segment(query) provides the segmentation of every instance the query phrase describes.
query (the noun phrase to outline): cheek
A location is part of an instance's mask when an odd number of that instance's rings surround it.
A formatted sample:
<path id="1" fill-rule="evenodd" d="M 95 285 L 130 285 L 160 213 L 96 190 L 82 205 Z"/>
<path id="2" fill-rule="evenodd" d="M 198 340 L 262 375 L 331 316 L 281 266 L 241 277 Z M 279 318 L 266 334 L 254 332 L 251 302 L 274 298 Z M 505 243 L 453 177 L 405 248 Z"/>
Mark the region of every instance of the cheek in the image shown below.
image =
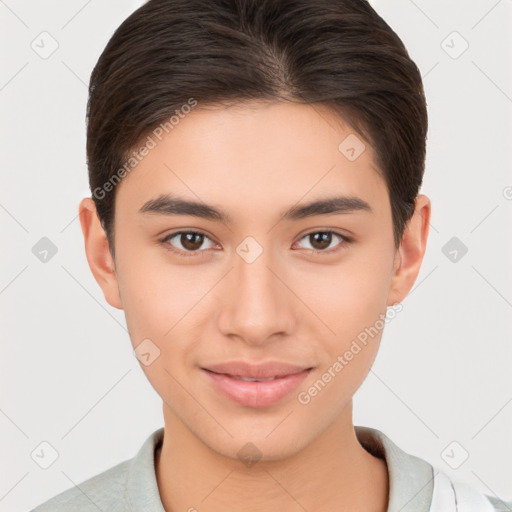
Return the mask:
<path id="1" fill-rule="evenodd" d="M 151 385 L 167 404 L 172 404 L 172 408 L 179 410 L 187 407 L 188 396 L 179 383 L 185 382 L 192 363 L 191 355 L 194 351 L 196 342 L 191 334 L 195 317 L 202 312 L 201 298 L 207 290 L 204 284 L 203 289 L 190 281 L 185 273 L 168 265 L 149 265 L 141 258 L 126 258 L 119 267 L 119 283 L 130 339 L 143 371 Z M 143 358 L 149 352 L 148 360 Z"/>
<path id="2" fill-rule="evenodd" d="M 181 267 L 160 261 L 149 264 L 150 258 L 144 259 L 140 251 L 137 257 L 124 259 L 119 269 L 119 283 L 130 339 L 135 352 L 147 353 L 146 346 L 158 356 L 148 365 L 139 357 L 141 367 L 152 386 L 168 404 L 186 404 L 187 396 L 178 383 L 185 382 L 194 366 L 201 335 L 206 328 L 205 323 L 210 316 L 206 310 L 209 306 L 208 292 L 218 278 L 199 273 L 191 267 Z"/>
<path id="3" fill-rule="evenodd" d="M 375 359 L 385 324 L 388 285 L 385 270 L 378 265 L 361 265 L 356 272 L 355 265 L 351 272 L 346 272 L 338 279 L 334 279 L 324 286 L 325 293 L 321 294 L 317 291 L 313 296 L 321 314 L 321 319 L 333 332 L 313 339 L 321 341 L 322 347 L 319 351 L 320 362 L 319 367 L 302 389 L 303 394 L 299 403 L 308 405 L 307 409 L 313 417 L 317 409 L 319 416 L 329 409 L 332 419 L 336 417 L 350 400 L 366 377 Z"/>
<path id="4" fill-rule="evenodd" d="M 373 325 L 386 310 L 391 275 L 389 271 L 388 258 L 381 258 L 371 257 L 371 250 L 366 258 L 364 253 L 351 255 L 338 265 L 320 267 L 314 272 L 308 270 L 293 277 L 297 293 L 316 315 L 318 326 L 333 342 L 333 348 L 340 349 L 362 330 Z M 308 314 L 311 319 L 316 317 Z"/>
<path id="5" fill-rule="evenodd" d="M 332 267 L 315 276 L 314 283 L 309 279 L 304 281 L 310 286 L 304 286 L 303 291 L 307 304 L 318 314 L 319 320 L 313 328 L 312 336 L 320 346 L 318 352 L 320 358 L 318 371 L 309 380 L 303 389 L 305 402 L 312 401 L 310 411 L 318 407 L 319 414 L 326 407 L 332 408 L 333 418 L 339 413 L 362 383 L 366 377 L 376 356 L 384 327 L 390 279 L 390 262 L 388 257 L 375 257 L 375 248 L 348 259 L 337 268 Z"/>
<path id="6" fill-rule="evenodd" d="M 178 330 L 190 320 L 190 314 L 198 305 L 208 289 L 208 284 L 203 277 L 191 271 L 192 267 L 179 267 L 154 258 L 144 258 L 141 251 L 134 257 L 126 256 L 119 264 L 118 280 L 121 298 L 131 336 L 134 343 L 141 337 L 169 338 L 174 331 Z"/>

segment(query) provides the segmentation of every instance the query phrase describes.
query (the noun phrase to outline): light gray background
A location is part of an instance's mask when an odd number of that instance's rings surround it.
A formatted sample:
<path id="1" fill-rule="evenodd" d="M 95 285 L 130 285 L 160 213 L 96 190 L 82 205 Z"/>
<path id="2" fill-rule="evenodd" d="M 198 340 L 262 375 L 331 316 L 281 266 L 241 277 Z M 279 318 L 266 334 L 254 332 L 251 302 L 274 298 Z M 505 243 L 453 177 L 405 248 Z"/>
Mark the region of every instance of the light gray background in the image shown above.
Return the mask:
<path id="1" fill-rule="evenodd" d="M 1 69 L 0 74 L 1 166 L 0 218 L 2 229 L 0 292 L 2 341 L 0 425 L 2 430 L 0 505 L 1 511 L 26 511 L 54 495 L 134 455 L 148 435 L 163 424 L 160 401 L 133 355 L 122 312 L 108 306 L 87 265 L 77 213 L 78 201 L 89 194 L 85 158 L 85 110 L 89 73 L 114 30 L 141 2 L 116 0 L 29 1 L 0 0 Z M 512 94 L 511 65 L 512 1 L 375 0 L 371 3 L 402 39 L 423 74 L 429 112 L 428 158 L 422 192 L 431 198 L 433 209 L 427 253 L 417 283 L 403 304 L 403 311 L 386 327 L 377 362 L 355 399 L 355 422 L 381 429 L 404 449 L 490 494 L 512 498 L 511 311 L 512 306 L 511 237 L 512 182 L 510 157 Z M 42 237 L 48 237 L 59 251 L 44 264 L 31 250 Z M 468 253 L 453 263 L 442 250 L 454 235 L 468 248 Z M 45 440 L 59 453 L 49 469 L 42 469 L 31 452 L 51 454 Z M 56 52 L 44 59 L 37 53 L 51 49 L 52 38 L 59 44 Z"/>

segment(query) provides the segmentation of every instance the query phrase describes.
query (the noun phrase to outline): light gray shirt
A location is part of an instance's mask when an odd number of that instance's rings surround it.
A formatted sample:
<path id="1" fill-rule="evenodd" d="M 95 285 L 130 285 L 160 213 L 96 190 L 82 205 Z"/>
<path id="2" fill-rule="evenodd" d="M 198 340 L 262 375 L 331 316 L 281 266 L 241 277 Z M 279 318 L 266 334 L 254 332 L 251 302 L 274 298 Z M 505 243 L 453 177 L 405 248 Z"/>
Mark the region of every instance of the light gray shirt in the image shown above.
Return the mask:
<path id="1" fill-rule="evenodd" d="M 152 512 L 166 512 L 161 501 L 155 471 L 155 452 L 162 442 L 164 433 L 164 427 L 153 432 L 146 440 L 135 456 L 61 493 L 32 510 L 31 512 L 131 512 L 137 511 Z M 436 471 L 429 463 L 402 450 L 380 431 L 370 428 L 356 426 L 357 438 L 366 450 L 376 456 L 386 460 L 389 476 L 389 493 L 388 512 L 446 512 L 431 509 Z M 497 498 L 482 495 L 484 500 L 489 502 L 490 509 L 499 512 L 512 510 L 511 502 L 506 503 Z"/>

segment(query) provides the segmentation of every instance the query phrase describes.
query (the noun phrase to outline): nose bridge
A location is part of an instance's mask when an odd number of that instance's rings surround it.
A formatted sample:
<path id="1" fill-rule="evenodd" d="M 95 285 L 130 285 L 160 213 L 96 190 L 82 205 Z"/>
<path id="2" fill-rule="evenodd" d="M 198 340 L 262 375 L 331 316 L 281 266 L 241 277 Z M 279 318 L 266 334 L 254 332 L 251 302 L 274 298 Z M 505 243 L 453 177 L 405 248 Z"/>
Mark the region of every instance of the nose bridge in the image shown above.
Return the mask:
<path id="1" fill-rule="evenodd" d="M 237 247 L 237 254 L 233 254 L 234 268 L 228 281 L 229 288 L 226 292 L 227 299 L 224 303 L 220 318 L 220 327 L 224 334 L 237 335 L 252 344 L 263 344 L 274 334 L 289 334 L 293 326 L 292 302 L 287 289 L 277 276 L 282 272 L 281 267 L 271 248 L 265 248 L 249 237 Z M 286 282 L 285 275 L 281 279 Z"/>

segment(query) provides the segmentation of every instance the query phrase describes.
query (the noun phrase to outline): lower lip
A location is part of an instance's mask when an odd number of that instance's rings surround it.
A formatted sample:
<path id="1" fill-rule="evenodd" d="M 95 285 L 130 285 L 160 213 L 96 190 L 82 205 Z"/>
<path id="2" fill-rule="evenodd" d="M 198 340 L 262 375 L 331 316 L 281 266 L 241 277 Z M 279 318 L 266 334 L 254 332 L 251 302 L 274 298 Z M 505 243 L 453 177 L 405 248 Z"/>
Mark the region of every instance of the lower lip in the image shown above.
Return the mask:
<path id="1" fill-rule="evenodd" d="M 240 380 L 225 374 L 218 374 L 207 370 L 201 369 L 206 374 L 217 390 L 240 405 L 251 407 L 264 407 L 272 405 L 278 402 L 292 391 L 306 378 L 310 371 L 309 370 L 268 381 L 246 381 Z"/>

